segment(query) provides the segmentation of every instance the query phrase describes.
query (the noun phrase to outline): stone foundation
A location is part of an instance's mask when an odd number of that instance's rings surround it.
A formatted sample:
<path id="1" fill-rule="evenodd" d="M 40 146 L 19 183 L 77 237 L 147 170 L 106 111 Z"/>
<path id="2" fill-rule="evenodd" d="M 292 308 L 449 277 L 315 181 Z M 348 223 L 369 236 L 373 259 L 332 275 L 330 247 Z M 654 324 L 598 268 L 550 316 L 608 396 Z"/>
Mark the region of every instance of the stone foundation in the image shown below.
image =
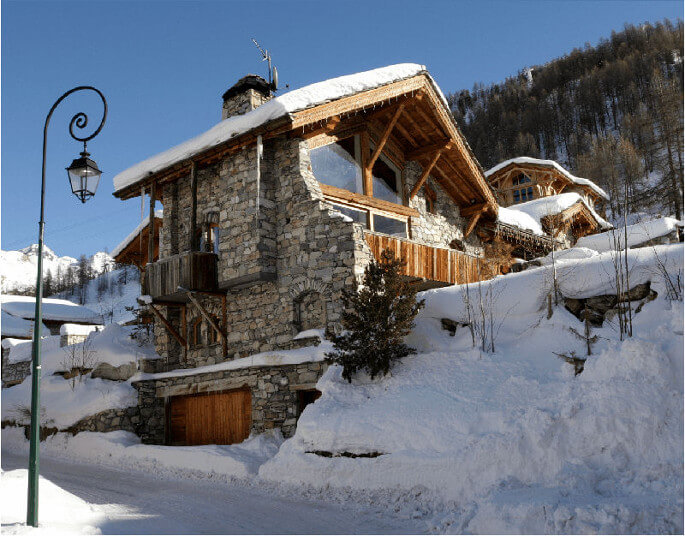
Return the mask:
<path id="1" fill-rule="evenodd" d="M 2 365 L 2 371 L 1 375 L 2 381 L 2 388 L 10 387 L 17 384 L 22 383 L 23 380 L 30 375 L 31 367 L 31 361 L 24 361 L 16 363 L 9 363 L 8 359 L 3 354 Z"/>

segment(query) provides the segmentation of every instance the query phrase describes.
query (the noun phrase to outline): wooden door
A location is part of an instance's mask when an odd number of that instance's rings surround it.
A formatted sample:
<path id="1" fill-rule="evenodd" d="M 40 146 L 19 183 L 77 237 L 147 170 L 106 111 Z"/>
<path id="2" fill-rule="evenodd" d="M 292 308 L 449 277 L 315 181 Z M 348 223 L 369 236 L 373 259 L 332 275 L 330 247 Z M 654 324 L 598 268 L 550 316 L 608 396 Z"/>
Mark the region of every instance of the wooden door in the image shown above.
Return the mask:
<path id="1" fill-rule="evenodd" d="M 249 436 L 251 425 L 251 394 L 249 389 L 171 397 L 169 405 L 169 417 L 170 441 L 171 445 L 231 444 L 241 442 Z"/>

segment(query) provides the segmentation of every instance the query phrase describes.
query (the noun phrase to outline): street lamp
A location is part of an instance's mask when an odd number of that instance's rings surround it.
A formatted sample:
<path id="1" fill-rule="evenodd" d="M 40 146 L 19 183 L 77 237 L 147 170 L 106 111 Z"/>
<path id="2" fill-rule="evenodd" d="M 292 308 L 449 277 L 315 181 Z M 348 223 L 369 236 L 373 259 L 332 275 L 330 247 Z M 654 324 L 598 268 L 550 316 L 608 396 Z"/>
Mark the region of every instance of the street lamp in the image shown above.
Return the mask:
<path id="1" fill-rule="evenodd" d="M 27 525 L 38 527 L 38 491 L 39 469 L 40 410 L 41 340 L 43 279 L 42 268 L 42 259 L 44 224 L 45 184 L 47 131 L 53 112 L 64 99 L 73 93 L 86 90 L 96 92 L 101 99 L 104 107 L 103 117 L 98 127 L 90 136 L 80 137 L 74 133 L 74 126 L 82 130 L 88 123 L 88 116 L 82 111 L 73 116 L 69 125 L 69 132 L 72 138 L 84 144 L 84 149 L 80 158 L 75 159 L 67 169 L 72 191 L 83 203 L 95 194 L 101 173 L 94 161 L 90 159 L 86 149 L 86 143 L 100 132 L 106 120 L 107 114 L 107 103 L 103 94 L 97 89 L 91 86 L 78 86 L 64 93 L 52 106 L 45 120 L 43 138 L 42 174 L 37 269 L 36 297 L 32 349 L 32 387 L 30 441 L 27 517 Z"/>

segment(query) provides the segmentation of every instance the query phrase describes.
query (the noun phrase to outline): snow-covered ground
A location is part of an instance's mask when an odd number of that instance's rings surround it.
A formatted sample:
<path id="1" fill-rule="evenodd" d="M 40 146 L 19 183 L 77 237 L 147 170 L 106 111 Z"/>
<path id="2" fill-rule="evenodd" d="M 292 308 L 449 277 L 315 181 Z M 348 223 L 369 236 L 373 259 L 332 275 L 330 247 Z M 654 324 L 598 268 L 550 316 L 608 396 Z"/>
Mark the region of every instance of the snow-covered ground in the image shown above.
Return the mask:
<path id="1" fill-rule="evenodd" d="M 634 338 L 619 342 L 615 324 L 592 330 L 599 337 L 581 375 L 575 377 L 573 368 L 554 353 L 585 355 L 585 343 L 568 328 L 582 329 L 582 324 L 560 305 L 547 320 L 544 303 L 551 286 L 551 266 L 500 277 L 481 285 L 486 311 L 492 309 L 496 353 L 473 349 L 468 328 L 459 328 L 454 338 L 440 328 L 440 318 L 467 321 L 464 286 L 423 292 L 426 305 L 409 340 L 420 352 L 394 367 L 390 376 L 375 382 L 361 376 L 350 384 L 342 379 L 340 367 L 331 367 L 316 385 L 324 394 L 303 411 L 295 437 L 285 442 L 275 457 L 260 468 L 260 478 L 296 484 L 347 486 L 358 489 L 424 486 L 461 505 L 445 521 L 444 531 L 470 532 L 683 532 L 683 302 L 669 302 L 651 248 L 630 251 L 631 286 L 649 281 L 660 297 L 644 305 L 634 319 Z M 580 259 L 560 260 L 557 264 L 561 291 L 565 296 L 583 298 L 612 292 L 611 253 Z M 656 247 L 671 274 L 682 273 L 683 245 Z M 478 300 L 478 285 L 470 285 L 470 300 Z M 333 457 L 320 456 L 317 452 L 333 453 Z M 350 454 L 376 456 L 351 458 Z"/>
<path id="2" fill-rule="evenodd" d="M 634 337 L 620 341 L 614 320 L 591 330 L 597 337 L 580 376 L 558 354 L 586 356 L 586 344 L 570 328 L 582 331 L 582 324 L 560 304 L 547 319 L 546 298 L 552 288 L 552 268 L 549 264 L 467 287 L 472 305 L 482 296 L 488 328 L 491 310 L 496 352 L 485 352 L 473 347 L 469 329 L 459 326 L 454 337 L 441 328 L 441 318 L 468 321 L 465 285 L 423 292 L 426 304 L 408 341 L 419 352 L 396 365 L 389 376 L 372 381 L 361 375 L 348 384 L 337 366 L 330 367 L 316 386 L 324 394 L 301 415 L 295 436 L 282 443 L 280 436 L 257 436 L 235 446 L 167 447 L 141 445 L 136 437 L 126 432 L 59 434 L 42 443 L 44 456 L 81 462 L 73 477 L 100 521 L 83 514 L 82 526 L 94 526 L 107 533 L 121 528 L 119 515 L 127 516 L 128 531 L 148 532 L 148 516 L 170 515 L 183 528 L 200 511 L 201 525 L 190 531 L 217 531 L 216 505 L 223 494 L 243 493 L 246 498 L 233 513 L 241 531 L 286 532 L 385 532 L 489 533 L 512 532 L 595 533 L 683 532 L 683 302 L 668 300 L 662 265 L 671 277 L 683 275 L 683 244 L 628 251 L 631 287 L 648 281 L 659 296 L 634 315 Z M 614 292 L 613 253 L 574 248 L 556 257 L 559 290 L 565 297 L 584 298 Z M 295 512 L 308 513 L 307 496 L 323 500 L 319 507 L 329 512 L 332 502 L 345 501 L 354 515 L 367 516 L 368 525 L 341 525 L 335 515 L 325 530 L 312 518 L 299 525 L 298 515 L 286 516 L 284 524 L 274 523 L 273 515 L 257 520 L 248 512 L 254 490 L 287 496 Z M 141 493 L 136 483 L 150 479 L 146 472 L 160 478 L 220 481 L 227 487 L 188 497 L 188 507 L 175 513 Z M 320 357 L 328 344 L 321 347 L 247 357 L 253 363 L 287 362 Z M 91 464 L 119 469 L 121 486 L 87 481 Z M 27 443 L 19 430 L 3 429 L 3 447 L 11 458 L 26 452 Z M 49 400 L 49 406 L 78 407 L 65 390 Z M 110 340 L 121 340 L 121 328 L 110 325 Z M 23 475 L 11 472 L 5 474 L 14 486 Z M 22 385 L 3 390 L 3 419 L 8 394 Z M 196 483 L 187 482 L 177 485 L 192 494 Z M 173 532 L 171 525 L 162 524 L 154 532 Z M 177 486 L 163 486 L 176 500 Z M 211 505 L 208 510 L 196 505 L 198 497 Z M 87 396 L 79 403 L 92 413 Z M 110 360 L 129 350 L 112 350 Z"/>

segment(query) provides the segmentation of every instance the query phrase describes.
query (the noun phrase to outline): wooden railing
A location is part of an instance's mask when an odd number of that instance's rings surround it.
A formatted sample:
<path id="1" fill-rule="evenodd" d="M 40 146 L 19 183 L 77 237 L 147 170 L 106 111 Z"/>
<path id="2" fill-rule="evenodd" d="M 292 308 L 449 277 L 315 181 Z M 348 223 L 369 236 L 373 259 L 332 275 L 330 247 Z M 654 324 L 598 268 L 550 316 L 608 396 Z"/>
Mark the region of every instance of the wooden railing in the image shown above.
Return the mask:
<path id="1" fill-rule="evenodd" d="M 217 280 L 217 255 L 213 253 L 199 252 L 190 252 L 165 258 L 146 266 L 144 282 L 142 292 L 154 298 L 169 299 L 185 293 L 182 289 L 194 291 L 216 291 L 218 287 Z"/>
<path id="2" fill-rule="evenodd" d="M 479 266 L 483 262 L 480 258 L 452 249 L 427 246 L 412 241 L 374 233 L 366 231 L 365 237 L 375 259 L 379 260 L 383 251 L 387 249 L 393 252 L 396 258 L 402 259 L 406 264 L 403 269 L 403 274 L 409 277 L 451 284 L 469 283 L 478 281 L 480 271 Z"/>

